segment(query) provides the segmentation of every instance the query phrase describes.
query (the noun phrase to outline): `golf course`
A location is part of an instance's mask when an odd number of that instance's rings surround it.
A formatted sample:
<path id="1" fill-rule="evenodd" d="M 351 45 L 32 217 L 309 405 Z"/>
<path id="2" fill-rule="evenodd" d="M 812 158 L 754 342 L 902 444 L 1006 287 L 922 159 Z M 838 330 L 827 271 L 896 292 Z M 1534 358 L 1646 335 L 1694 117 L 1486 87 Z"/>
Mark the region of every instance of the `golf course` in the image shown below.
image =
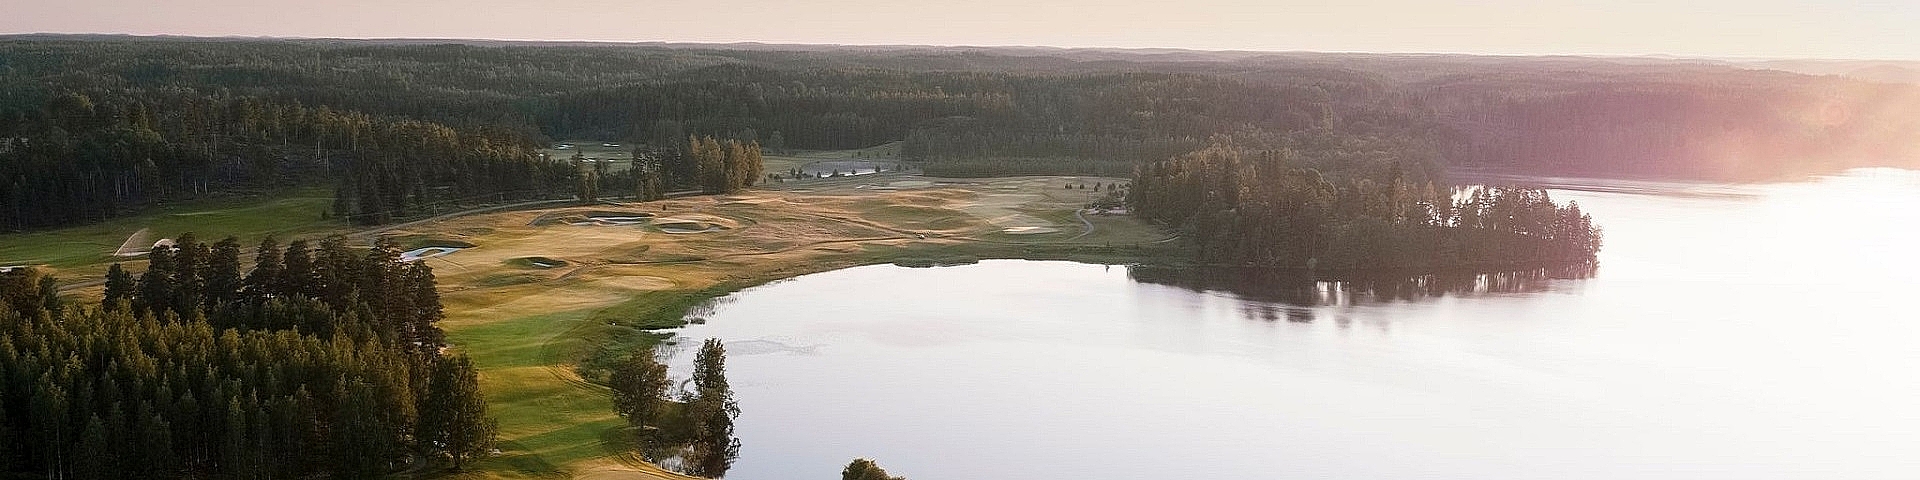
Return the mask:
<path id="1" fill-rule="evenodd" d="M 924 177 L 908 170 L 778 182 L 730 195 L 689 195 L 657 201 L 550 202 L 515 208 L 486 208 L 368 230 L 321 217 L 330 200 L 320 191 L 297 191 L 274 199 L 239 198 L 190 203 L 83 227 L 0 236 L 0 260 L 7 265 L 36 265 L 60 275 L 66 296 L 97 299 L 100 274 L 113 262 L 144 270 L 140 256 L 115 256 L 129 242 L 147 245 L 190 230 L 205 241 L 235 234 L 248 245 L 271 233 L 284 240 L 345 234 L 357 242 L 393 239 L 434 270 L 446 309 L 445 329 L 452 350 L 472 356 L 491 413 L 499 422 L 498 450 L 456 478 L 688 478 L 646 463 L 637 455 L 625 422 L 615 414 L 603 383 L 606 363 L 671 337 L 664 331 L 683 325 L 688 308 L 732 291 L 800 275 L 875 263 L 927 266 L 967 263 L 990 258 L 1034 258 L 1126 261 L 1166 244 L 1169 233 L 1128 216 L 1083 214 L 1081 208 L 1108 195 L 1091 187 L 1124 180 L 1104 177 L 1050 176 L 950 179 Z M 887 163 L 884 146 L 864 150 L 815 152 L 768 159 L 769 172 L 861 158 Z"/>

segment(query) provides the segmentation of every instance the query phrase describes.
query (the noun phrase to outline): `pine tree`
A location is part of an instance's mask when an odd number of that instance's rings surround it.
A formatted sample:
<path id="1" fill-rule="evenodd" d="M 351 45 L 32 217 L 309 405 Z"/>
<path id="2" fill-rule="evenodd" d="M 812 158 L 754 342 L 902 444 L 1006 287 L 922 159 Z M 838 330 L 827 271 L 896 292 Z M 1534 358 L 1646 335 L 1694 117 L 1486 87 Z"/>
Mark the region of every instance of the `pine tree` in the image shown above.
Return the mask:
<path id="1" fill-rule="evenodd" d="M 270 235 L 261 240 L 256 248 L 254 268 L 245 276 L 244 285 L 245 295 L 250 298 L 261 299 L 269 295 L 276 295 L 284 292 L 279 289 L 284 275 L 283 262 L 284 258 L 276 238 Z"/>
<path id="2" fill-rule="evenodd" d="M 39 463 L 45 467 L 49 477 L 63 476 L 67 471 L 66 466 L 69 459 L 65 447 L 73 439 L 67 423 L 69 408 L 66 390 L 49 374 L 43 374 L 33 389 L 30 419 L 35 434 L 40 441 L 35 448 L 40 454 Z"/>
<path id="3" fill-rule="evenodd" d="M 229 398 L 223 422 L 224 429 L 220 434 L 220 469 L 235 477 L 244 477 L 258 468 L 250 462 L 249 451 L 251 447 L 247 412 L 238 398 Z"/>
<path id="4" fill-rule="evenodd" d="M 175 295 L 174 278 L 174 248 L 162 246 L 150 250 L 148 268 L 138 279 L 134 307 L 136 312 L 148 313 L 158 317 L 163 312 L 167 310 Z"/>
<path id="5" fill-rule="evenodd" d="M 57 279 L 51 275 L 40 276 L 37 284 L 39 303 L 39 308 L 56 316 L 62 311 L 63 305 L 59 297 L 57 283 Z"/>
<path id="6" fill-rule="evenodd" d="M 666 401 L 666 392 L 670 385 L 666 366 L 654 360 L 653 353 L 651 349 L 635 353 L 612 369 L 608 381 L 616 411 L 628 421 L 629 425 L 643 432 L 654 423 Z"/>
<path id="7" fill-rule="evenodd" d="M 206 269 L 202 274 L 205 280 L 206 297 L 203 304 L 212 307 L 237 301 L 242 287 L 241 267 L 239 257 L 241 248 L 238 239 L 234 237 L 226 237 L 212 247 Z"/>
<path id="8" fill-rule="evenodd" d="M 870 459 L 860 458 L 852 461 L 842 472 L 842 480 L 907 480 L 903 477 L 892 476 Z"/>
<path id="9" fill-rule="evenodd" d="M 740 443 L 734 436 L 734 420 L 740 413 L 725 375 L 725 346 L 717 339 L 707 339 L 696 356 L 693 377 L 696 391 L 686 408 L 688 416 L 693 425 L 688 461 L 691 473 L 701 476 L 722 477 L 738 456 Z"/>
<path id="10" fill-rule="evenodd" d="M 276 282 L 275 292 L 285 295 L 302 294 L 309 297 L 318 297 L 318 290 L 314 288 L 315 266 L 308 243 L 304 240 L 294 240 L 288 244 L 283 254 L 283 260 L 281 264 L 281 274 Z"/>
<path id="11" fill-rule="evenodd" d="M 496 422 L 488 416 L 485 401 L 479 389 L 476 372 L 465 354 L 440 359 L 434 362 L 430 389 L 421 409 L 420 438 L 425 444 L 434 446 L 451 458 L 453 471 L 461 471 L 465 459 L 485 454 L 491 449 L 497 430 Z"/>
<path id="12" fill-rule="evenodd" d="M 11 472 L 17 468 L 16 451 L 19 447 L 15 445 L 21 437 L 16 436 L 12 426 L 12 420 L 7 411 L 5 402 L 6 396 L 4 390 L 0 390 L 0 438 L 6 441 L 0 441 L 0 472 Z M 11 359 L 5 358 L 0 358 L 0 366 L 11 366 Z M 7 348 L 12 348 L 8 343 Z"/>
<path id="13" fill-rule="evenodd" d="M 110 266 L 105 279 L 105 291 L 102 302 L 103 308 L 109 310 L 117 310 L 127 302 L 131 302 L 135 293 L 136 282 L 133 276 L 119 263 L 115 263 Z"/>
<path id="14" fill-rule="evenodd" d="M 108 442 L 105 424 L 99 416 L 95 415 L 89 417 L 74 452 L 73 467 L 74 478 L 81 480 L 103 480 L 117 477 L 106 460 L 116 455 L 114 446 Z"/>
<path id="15" fill-rule="evenodd" d="M 147 412 L 143 415 L 138 427 L 140 442 L 137 466 L 149 477 L 171 476 L 176 460 L 173 446 L 171 425 L 149 406 L 143 404 L 142 411 Z"/>
<path id="16" fill-rule="evenodd" d="M 195 233 L 189 232 L 180 235 L 175 244 L 174 295 L 171 306 L 174 312 L 183 319 L 192 317 L 194 313 L 200 311 L 206 296 L 205 274 L 211 254 L 206 245 L 198 241 Z"/>
<path id="17" fill-rule="evenodd" d="M 374 387 L 360 380 L 341 379 L 335 388 L 336 408 L 332 414 L 333 422 L 331 426 L 333 463 L 340 473 L 350 477 L 369 478 L 383 473 L 393 452 L 393 430 L 387 419 L 387 413 L 378 399 Z"/>

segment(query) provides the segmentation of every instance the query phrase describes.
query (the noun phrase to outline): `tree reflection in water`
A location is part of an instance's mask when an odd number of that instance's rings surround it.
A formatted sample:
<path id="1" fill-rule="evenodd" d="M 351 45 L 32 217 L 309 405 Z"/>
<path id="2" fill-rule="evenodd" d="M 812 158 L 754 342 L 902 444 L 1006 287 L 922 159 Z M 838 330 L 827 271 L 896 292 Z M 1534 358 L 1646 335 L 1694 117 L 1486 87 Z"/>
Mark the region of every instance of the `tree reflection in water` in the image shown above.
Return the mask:
<path id="1" fill-rule="evenodd" d="M 1197 291 L 1221 291 L 1249 299 L 1298 306 L 1339 306 L 1398 301 L 1413 301 L 1450 295 L 1459 296 L 1538 292 L 1546 289 L 1552 280 L 1591 278 L 1596 273 L 1597 265 L 1582 265 L 1495 272 L 1470 272 L 1421 273 L 1405 271 L 1353 272 L 1337 276 L 1319 275 L 1307 270 L 1252 267 L 1194 267 L 1134 266 L 1129 268 L 1129 278 L 1140 282 L 1175 286 Z M 1268 306 L 1248 313 L 1248 317 L 1277 320 L 1284 316 L 1291 322 L 1309 322 L 1313 317 L 1303 311 Z"/>

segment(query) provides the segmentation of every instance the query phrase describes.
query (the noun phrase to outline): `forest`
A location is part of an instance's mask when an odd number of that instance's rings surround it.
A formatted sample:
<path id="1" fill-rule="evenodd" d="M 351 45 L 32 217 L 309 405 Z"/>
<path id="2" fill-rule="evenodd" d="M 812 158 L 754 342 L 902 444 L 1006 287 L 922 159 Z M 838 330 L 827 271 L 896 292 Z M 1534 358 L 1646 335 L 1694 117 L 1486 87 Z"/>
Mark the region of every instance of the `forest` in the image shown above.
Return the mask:
<path id="1" fill-rule="evenodd" d="M 317 473 L 339 478 L 366 478 L 399 471 L 461 470 L 465 460 L 488 452 L 496 431 L 479 390 L 476 370 L 463 355 L 446 355 L 438 323 L 442 309 L 431 269 L 421 262 L 403 263 L 390 242 L 366 251 L 348 248 L 338 236 L 319 243 L 263 241 L 254 251 L 252 268 L 242 272 L 239 243 L 231 238 L 209 245 L 182 234 L 173 246 L 154 248 L 148 270 L 136 274 L 115 263 L 107 275 L 104 295 L 96 305 L 63 301 L 52 287 L 56 281 L 29 267 L 0 274 L 0 424 L 0 472 L 28 473 L 49 478 L 308 478 Z"/>
<path id="2" fill-rule="evenodd" d="M 1430 165 L 1406 160 L 1420 157 L 1422 145 L 1355 142 L 1334 144 L 1289 138 L 1272 145 L 1238 145 L 1223 137 L 1204 149 L 1141 166 L 1125 194 L 1138 215 L 1172 226 L 1189 235 L 1201 264 L 1302 268 L 1335 271 L 1398 269 L 1425 271 L 1460 270 L 1495 271 L 1592 264 L 1601 245 L 1601 231 L 1576 204 L 1556 205 L 1544 190 L 1502 187 L 1455 188 L 1434 183 Z"/>
<path id="3" fill-rule="evenodd" d="M 715 188 L 689 167 L 694 137 L 771 149 L 846 149 L 904 140 L 903 154 L 931 175 L 1082 174 L 1129 175 L 1136 166 L 1204 148 L 1213 135 L 1270 136 L 1302 134 L 1425 144 L 1442 171 L 1731 180 L 1782 178 L 1860 166 L 1913 166 L 1920 156 L 1920 86 L 1762 70 L 1704 60 L 1473 57 L 1469 56 L 965 48 L 256 40 L 34 35 L 0 38 L 0 229 L 19 230 L 97 220 L 160 202 L 291 184 L 330 184 L 341 199 L 330 214 L 368 225 L 415 217 L 465 204 L 578 195 L 583 177 L 594 177 L 594 191 L 625 195 L 643 187 L 538 155 L 537 149 L 563 137 L 624 141 L 661 153 L 663 190 Z"/>

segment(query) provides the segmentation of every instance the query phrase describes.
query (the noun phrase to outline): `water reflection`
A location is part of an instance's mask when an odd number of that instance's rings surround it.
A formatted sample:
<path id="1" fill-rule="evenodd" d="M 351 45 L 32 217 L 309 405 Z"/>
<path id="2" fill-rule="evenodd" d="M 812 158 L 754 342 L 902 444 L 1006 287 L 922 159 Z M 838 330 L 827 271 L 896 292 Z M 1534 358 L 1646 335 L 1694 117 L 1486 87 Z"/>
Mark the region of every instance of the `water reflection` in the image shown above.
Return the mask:
<path id="1" fill-rule="evenodd" d="M 1457 272 L 1447 273 L 1375 272 L 1330 279 L 1305 270 L 1252 267 L 1177 267 L 1142 265 L 1128 268 L 1128 276 L 1135 281 L 1180 287 L 1199 292 L 1217 291 L 1230 293 L 1246 299 L 1302 306 L 1342 306 L 1380 302 L 1411 301 L 1447 296 L 1476 296 L 1494 294 L 1527 293 L 1545 291 L 1553 280 L 1583 279 L 1592 277 L 1598 272 L 1595 265 L 1586 265 L 1489 273 Z M 1246 317 L 1277 320 L 1280 313 L 1263 311 Z M 1290 313 L 1289 321 L 1311 321 L 1297 318 Z"/>
<path id="2" fill-rule="evenodd" d="M 882 265 L 815 274 L 738 293 L 694 314 L 711 320 L 682 329 L 683 346 L 718 337 L 738 353 L 727 365 L 743 409 L 737 428 L 744 445 L 731 480 L 772 480 L 830 473 L 857 457 L 880 458 L 892 471 L 920 480 L 970 480 L 991 465 L 993 478 L 1045 480 L 1068 478 L 1341 478 L 1645 480 L 1920 479 L 1920 421 L 1912 402 L 1920 396 L 1920 329 L 1913 294 L 1920 286 L 1920 173 L 1870 171 L 1805 183 L 1742 187 L 1753 195 L 1650 195 L 1609 191 L 1553 191 L 1556 199 L 1576 200 L 1608 228 L 1603 273 L 1581 281 L 1590 271 L 1312 278 L 1297 271 L 1222 268 L 1195 270 L 1010 261 L 918 270 Z M 692 354 L 688 350 L 670 358 L 675 378 L 687 378 Z"/>

